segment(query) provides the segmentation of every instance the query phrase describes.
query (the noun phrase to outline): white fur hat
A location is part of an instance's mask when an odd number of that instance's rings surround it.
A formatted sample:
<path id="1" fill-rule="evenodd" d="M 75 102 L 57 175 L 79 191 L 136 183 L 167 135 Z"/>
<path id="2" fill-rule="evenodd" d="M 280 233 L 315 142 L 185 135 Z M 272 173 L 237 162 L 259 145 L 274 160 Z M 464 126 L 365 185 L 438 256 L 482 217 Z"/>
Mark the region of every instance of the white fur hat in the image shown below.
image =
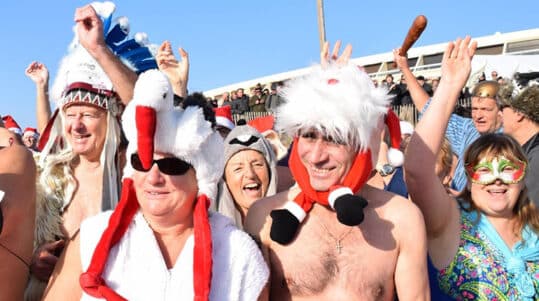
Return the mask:
<path id="1" fill-rule="evenodd" d="M 142 162 L 145 155 L 151 162 L 154 150 L 170 154 L 191 164 L 195 170 L 200 194 L 205 194 L 214 201 L 217 194 L 217 185 L 224 169 L 223 141 L 221 137 L 212 127 L 211 123 L 205 120 L 202 108 L 194 106 L 189 106 L 184 109 L 173 106 L 173 93 L 169 82 L 165 75 L 157 70 L 150 70 L 141 74 L 135 86 L 133 100 L 129 103 L 124 112 L 122 124 L 129 143 L 127 150 L 127 158 L 130 158 L 132 154 L 138 152 Z M 146 124 L 147 120 L 143 120 L 138 113 L 143 108 L 155 112 L 154 124 L 154 135 L 146 138 L 148 143 L 142 142 L 141 129 L 151 129 L 151 124 Z M 124 177 L 131 177 L 133 170 L 129 160 L 124 170 Z"/>
<path id="2" fill-rule="evenodd" d="M 331 65 L 326 68 L 315 66 L 313 71 L 306 76 L 292 80 L 282 89 L 281 94 L 287 101 L 277 109 L 276 118 L 276 127 L 279 131 L 283 131 L 292 136 L 297 135 L 299 130 L 314 128 L 337 140 L 351 145 L 357 150 L 366 150 L 372 133 L 377 126 L 379 118 L 388 111 L 389 99 L 386 88 L 376 88 L 367 74 L 355 65 L 350 64 L 346 66 Z"/>

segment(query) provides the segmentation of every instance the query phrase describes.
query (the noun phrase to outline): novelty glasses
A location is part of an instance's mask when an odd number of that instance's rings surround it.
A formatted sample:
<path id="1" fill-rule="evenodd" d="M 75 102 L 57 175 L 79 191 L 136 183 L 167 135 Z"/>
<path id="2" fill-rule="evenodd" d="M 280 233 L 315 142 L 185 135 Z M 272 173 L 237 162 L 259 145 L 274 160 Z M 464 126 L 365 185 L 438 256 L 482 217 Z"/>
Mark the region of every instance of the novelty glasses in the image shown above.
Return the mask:
<path id="1" fill-rule="evenodd" d="M 498 179 L 505 184 L 514 184 L 519 182 L 524 178 L 526 166 L 526 162 L 518 161 L 514 162 L 502 156 L 493 158 L 489 162 L 485 159 L 481 160 L 478 164 L 473 167 L 469 166 L 466 167 L 467 172 L 471 179 L 471 182 L 477 184 L 486 185 L 494 183 Z"/>
<path id="2" fill-rule="evenodd" d="M 150 168 L 146 169 L 143 166 L 140 158 L 137 153 L 131 154 L 131 164 L 135 170 L 145 172 L 149 171 L 154 164 L 157 164 L 160 171 L 165 174 L 169 175 L 174 176 L 184 175 L 192 166 L 188 163 L 180 159 L 173 157 L 169 157 L 156 160 L 153 160 Z"/>

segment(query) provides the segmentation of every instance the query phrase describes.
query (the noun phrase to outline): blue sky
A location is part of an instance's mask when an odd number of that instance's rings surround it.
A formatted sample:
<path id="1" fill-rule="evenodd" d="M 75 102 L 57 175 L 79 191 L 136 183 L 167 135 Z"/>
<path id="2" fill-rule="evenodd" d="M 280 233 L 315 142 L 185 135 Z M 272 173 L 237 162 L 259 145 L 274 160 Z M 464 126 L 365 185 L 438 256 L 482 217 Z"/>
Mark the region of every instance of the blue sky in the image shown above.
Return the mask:
<path id="1" fill-rule="evenodd" d="M 254 78 L 304 67 L 319 60 L 319 45 L 316 0 L 282 0 L 262 1 L 256 0 L 140 1 L 115 0 L 117 7 L 115 16 L 127 16 L 130 20 L 132 32 L 145 31 L 149 36 L 150 42 L 158 44 L 165 40 L 170 40 L 175 50 L 180 45 L 189 52 L 191 60 L 189 91 L 202 91 Z M 425 45 L 445 42 L 467 34 L 476 37 L 539 27 L 537 13 L 539 6 L 536 1 L 390 1 L 326 0 L 324 4 L 325 12 L 326 38 L 330 41 L 341 39 L 354 45 L 354 57 L 386 52 L 399 46 L 415 16 L 423 14 L 430 20 L 427 28 L 416 45 Z M 61 1 L 57 0 L 41 1 L 19 0 L 0 4 L 3 13 L 0 19 L 0 35 L 3 41 L 2 53 L 3 63 L 0 69 L 0 81 L 2 96 L 0 103 L 0 115 L 12 114 L 22 127 L 35 126 L 35 88 L 32 81 L 23 74 L 30 61 L 37 60 L 46 64 L 51 74 L 51 85 L 56 73 L 57 66 L 73 36 L 72 29 L 75 8 L 90 3 L 86 1 Z"/>

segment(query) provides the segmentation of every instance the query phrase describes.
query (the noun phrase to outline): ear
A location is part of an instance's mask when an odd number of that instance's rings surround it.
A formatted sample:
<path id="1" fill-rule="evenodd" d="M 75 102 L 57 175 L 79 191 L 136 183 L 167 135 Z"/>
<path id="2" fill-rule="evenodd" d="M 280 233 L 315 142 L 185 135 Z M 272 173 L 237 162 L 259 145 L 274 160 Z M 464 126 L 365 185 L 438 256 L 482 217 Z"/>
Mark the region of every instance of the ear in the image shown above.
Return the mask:
<path id="1" fill-rule="evenodd" d="M 524 114 L 519 111 L 516 111 L 515 109 L 515 113 L 517 117 L 517 122 L 521 122 L 527 117 Z"/>

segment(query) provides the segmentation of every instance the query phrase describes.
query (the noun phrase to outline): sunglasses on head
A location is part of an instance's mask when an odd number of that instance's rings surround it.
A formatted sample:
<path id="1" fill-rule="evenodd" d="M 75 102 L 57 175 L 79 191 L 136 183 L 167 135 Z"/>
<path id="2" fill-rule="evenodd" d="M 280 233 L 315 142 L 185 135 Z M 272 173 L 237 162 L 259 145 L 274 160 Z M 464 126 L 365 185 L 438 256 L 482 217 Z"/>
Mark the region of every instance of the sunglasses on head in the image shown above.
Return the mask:
<path id="1" fill-rule="evenodd" d="M 174 176 L 183 175 L 192 167 L 190 164 L 180 159 L 173 157 L 164 158 L 157 160 L 153 160 L 151 166 L 157 164 L 160 171 L 165 174 Z M 142 164 L 140 158 L 137 153 L 131 154 L 131 164 L 134 169 L 138 171 L 145 172 L 149 171 L 149 169 L 145 169 Z"/>

